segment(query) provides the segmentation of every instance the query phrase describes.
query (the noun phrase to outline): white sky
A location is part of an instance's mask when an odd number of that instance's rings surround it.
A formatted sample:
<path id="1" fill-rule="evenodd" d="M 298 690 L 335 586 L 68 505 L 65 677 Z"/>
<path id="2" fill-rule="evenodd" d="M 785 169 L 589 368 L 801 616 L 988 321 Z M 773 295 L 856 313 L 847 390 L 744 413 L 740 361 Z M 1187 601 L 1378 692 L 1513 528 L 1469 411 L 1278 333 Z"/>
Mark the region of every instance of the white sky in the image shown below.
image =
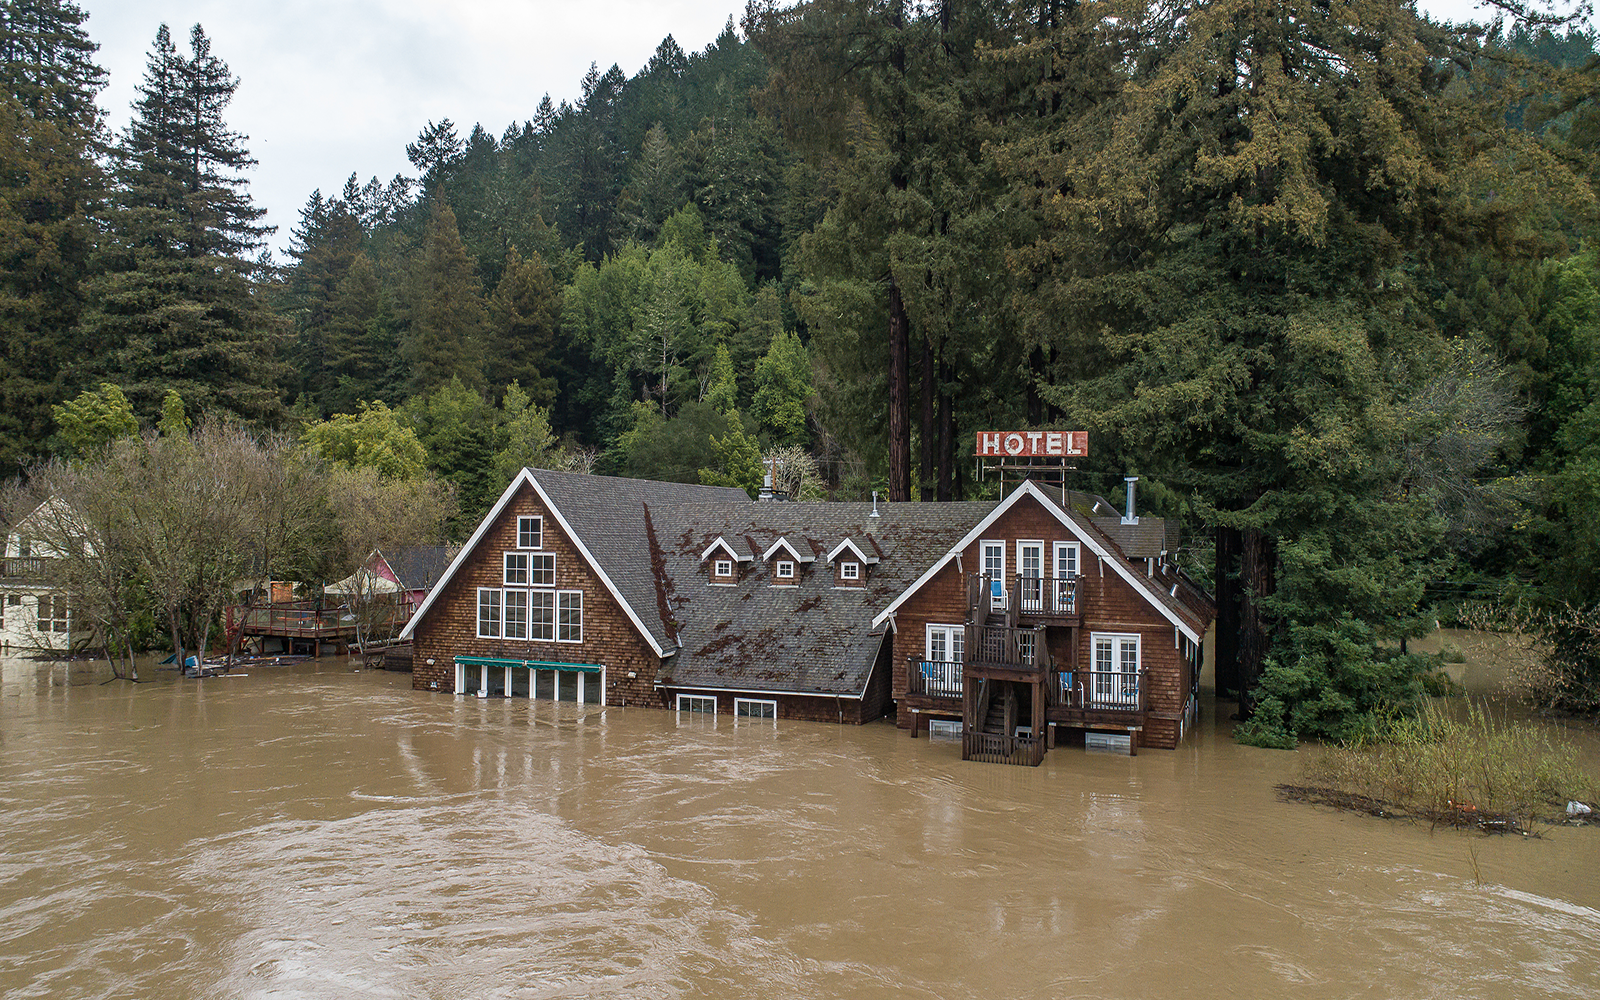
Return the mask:
<path id="1" fill-rule="evenodd" d="M 631 78 L 669 32 L 686 52 L 701 51 L 717 36 L 729 16 L 742 14 L 743 0 L 173 0 L 77 0 L 89 16 L 85 29 L 100 46 L 98 61 L 109 73 L 109 85 L 100 100 L 115 130 L 125 125 L 156 31 L 165 21 L 180 51 L 187 52 L 189 29 L 198 22 L 241 83 L 228 113 L 229 125 L 248 136 L 247 148 L 260 163 L 249 176 L 252 197 L 279 229 L 272 243 L 281 250 L 313 189 L 336 195 L 351 172 L 387 181 L 397 173 L 414 173 L 403 149 L 430 120 L 452 119 L 463 139 L 476 122 L 498 136 L 510 122 L 527 120 L 547 91 L 556 102 L 578 99 L 581 79 L 592 61 L 604 71 L 614 62 Z M 1457 20 L 1474 16 L 1474 0 L 1431 0 L 1422 6 Z"/>

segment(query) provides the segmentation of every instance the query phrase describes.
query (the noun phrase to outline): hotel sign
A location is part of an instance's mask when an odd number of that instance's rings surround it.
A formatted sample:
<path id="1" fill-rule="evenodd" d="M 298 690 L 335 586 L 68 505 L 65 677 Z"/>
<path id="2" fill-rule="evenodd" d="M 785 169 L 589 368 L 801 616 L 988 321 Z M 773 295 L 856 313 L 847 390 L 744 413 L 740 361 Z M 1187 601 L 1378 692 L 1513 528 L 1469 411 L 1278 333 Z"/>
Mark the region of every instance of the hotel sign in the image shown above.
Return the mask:
<path id="1" fill-rule="evenodd" d="M 1088 441 L 1086 431 L 1029 430 L 1004 432 L 1000 431 L 976 432 L 976 453 L 978 457 L 1008 457 L 1012 458 L 1053 457 L 1083 457 L 1087 455 Z"/>

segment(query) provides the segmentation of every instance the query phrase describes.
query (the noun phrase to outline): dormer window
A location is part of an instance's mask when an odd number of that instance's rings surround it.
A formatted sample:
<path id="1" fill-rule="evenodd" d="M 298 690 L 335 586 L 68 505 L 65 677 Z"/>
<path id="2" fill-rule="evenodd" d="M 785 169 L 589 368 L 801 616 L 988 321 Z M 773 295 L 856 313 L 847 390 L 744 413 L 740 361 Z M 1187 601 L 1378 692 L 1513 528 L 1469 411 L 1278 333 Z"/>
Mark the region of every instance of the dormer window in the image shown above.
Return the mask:
<path id="1" fill-rule="evenodd" d="M 718 537 L 710 543 L 701 555 L 702 567 L 709 562 L 710 567 L 709 582 L 714 585 L 732 586 L 736 583 L 739 564 L 750 562 L 752 557 L 747 553 L 742 555 L 723 537 Z"/>
<path id="2" fill-rule="evenodd" d="M 861 588 L 865 587 L 865 577 L 869 567 L 880 560 L 869 539 L 865 548 L 846 537 L 827 554 L 827 558 L 834 568 L 834 585 L 838 587 Z"/>
<path id="3" fill-rule="evenodd" d="M 775 563 L 775 569 L 774 574 L 777 579 L 792 581 L 795 577 L 795 562 L 788 560 L 780 560 Z"/>

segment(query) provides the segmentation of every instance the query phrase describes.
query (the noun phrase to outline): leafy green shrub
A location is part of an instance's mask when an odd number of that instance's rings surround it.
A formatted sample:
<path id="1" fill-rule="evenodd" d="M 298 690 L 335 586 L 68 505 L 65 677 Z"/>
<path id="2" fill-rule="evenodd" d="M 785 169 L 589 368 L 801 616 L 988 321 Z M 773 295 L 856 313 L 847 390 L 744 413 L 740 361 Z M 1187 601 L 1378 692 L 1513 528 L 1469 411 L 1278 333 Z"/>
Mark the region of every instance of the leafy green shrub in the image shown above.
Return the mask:
<path id="1" fill-rule="evenodd" d="M 1443 641 L 1438 657 L 1442 663 L 1462 664 L 1466 662 L 1466 655 L 1459 645 L 1449 641 Z"/>
<path id="2" fill-rule="evenodd" d="M 1539 819 L 1559 815 L 1567 799 L 1592 800 L 1596 781 L 1578 765 L 1576 749 L 1564 734 L 1550 726 L 1510 721 L 1492 714 L 1476 702 L 1468 702 L 1465 718 L 1456 718 L 1431 702 L 1418 714 L 1388 718 L 1363 738 L 1327 748 L 1307 758 L 1305 780 L 1321 789 L 1382 804 L 1386 814 L 1407 815 L 1436 823 L 1485 825 L 1491 817 L 1525 830 Z"/>

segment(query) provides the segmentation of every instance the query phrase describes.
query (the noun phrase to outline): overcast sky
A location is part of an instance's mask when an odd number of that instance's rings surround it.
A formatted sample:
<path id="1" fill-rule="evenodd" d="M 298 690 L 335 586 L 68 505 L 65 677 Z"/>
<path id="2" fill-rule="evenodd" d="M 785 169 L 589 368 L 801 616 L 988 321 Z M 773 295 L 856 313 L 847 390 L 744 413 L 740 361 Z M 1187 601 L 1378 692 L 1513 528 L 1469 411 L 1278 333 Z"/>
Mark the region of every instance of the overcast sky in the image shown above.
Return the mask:
<path id="1" fill-rule="evenodd" d="M 580 80 L 592 61 L 634 76 L 669 32 L 686 52 L 703 51 L 731 16 L 743 13 L 741 0 L 320 0 L 78 0 L 110 83 L 101 100 L 115 130 L 124 125 L 159 24 L 167 22 L 178 48 L 186 54 L 189 28 L 199 22 L 212 41 L 212 49 L 241 81 L 228 115 L 230 127 L 249 136 L 247 146 L 259 164 L 250 174 L 251 194 L 279 230 L 272 243 L 280 249 L 313 189 L 335 194 L 352 171 L 365 179 L 414 173 L 403 149 L 430 120 L 452 119 L 463 138 L 479 122 L 498 136 L 510 122 L 528 120 L 545 92 L 558 102 L 578 99 Z M 1457 19 L 1473 16 L 1474 0 L 1435 0 L 1422 6 Z"/>

